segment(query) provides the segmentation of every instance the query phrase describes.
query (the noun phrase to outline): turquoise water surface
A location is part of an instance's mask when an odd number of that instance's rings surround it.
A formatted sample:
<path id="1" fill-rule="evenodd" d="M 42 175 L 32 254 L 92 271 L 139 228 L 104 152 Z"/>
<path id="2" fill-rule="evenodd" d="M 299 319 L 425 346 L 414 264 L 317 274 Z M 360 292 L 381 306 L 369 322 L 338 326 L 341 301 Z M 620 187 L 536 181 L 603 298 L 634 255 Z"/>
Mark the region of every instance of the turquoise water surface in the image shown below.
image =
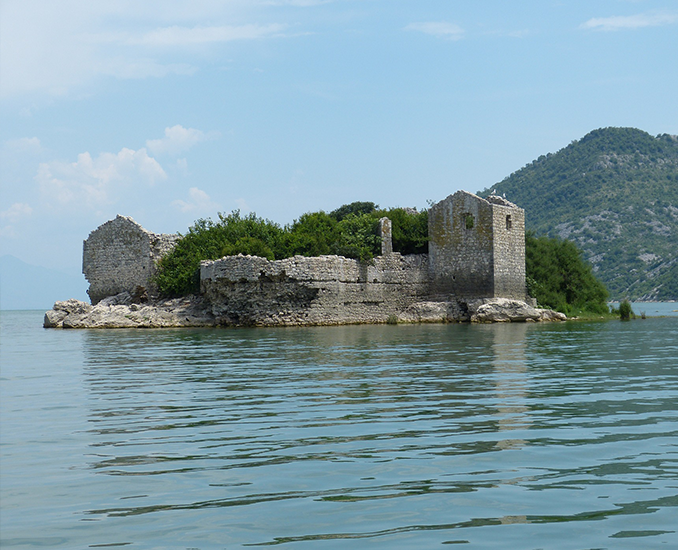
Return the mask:
<path id="1" fill-rule="evenodd" d="M 251 547 L 427 549 L 450 543 L 466 548 L 557 549 L 629 549 L 678 548 L 678 316 L 590 323 L 467 325 L 364 326 L 272 329 L 42 330 L 42 312 L 1 312 L 0 450 L 1 548 L 44 548 L 217 549 Z M 670 316 L 678 304 L 663 304 Z"/>

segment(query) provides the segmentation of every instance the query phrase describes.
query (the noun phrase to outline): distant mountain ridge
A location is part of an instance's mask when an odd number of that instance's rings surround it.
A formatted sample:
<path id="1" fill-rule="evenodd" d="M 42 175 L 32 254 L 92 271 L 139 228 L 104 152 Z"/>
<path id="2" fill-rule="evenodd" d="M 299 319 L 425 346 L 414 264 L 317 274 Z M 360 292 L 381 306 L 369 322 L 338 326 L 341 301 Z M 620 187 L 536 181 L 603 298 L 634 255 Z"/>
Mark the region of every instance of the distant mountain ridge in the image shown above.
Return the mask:
<path id="1" fill-rule="evenodd" d="M 28 310 L 33 309 L 46 310 L 52 307 L 55 301 L 75 298 L 85 301 L 89 301 L 86 293 L 87 287 L 87 282 L 82 275 L 79 276 L 55 270 L 28 264 L 11 255 L 2 255 L 0 259 L 0 310 Z"/>
<path id="2" fill-rule="evenodd" d="M 596 274 L 607 286 L 612 298 L 618 299 L 626 297 L 636 300 L 678 300 L 678 136 L 664 134 L 654 137 L 643 131 L 632 128 L 605 128 L 596 130 L 555 153 L 542 156 L 480 194 L 487 197 L 493 190 L 526 209 L 527 227 L 536 233 L 573 240 L 583 249 Z"/>

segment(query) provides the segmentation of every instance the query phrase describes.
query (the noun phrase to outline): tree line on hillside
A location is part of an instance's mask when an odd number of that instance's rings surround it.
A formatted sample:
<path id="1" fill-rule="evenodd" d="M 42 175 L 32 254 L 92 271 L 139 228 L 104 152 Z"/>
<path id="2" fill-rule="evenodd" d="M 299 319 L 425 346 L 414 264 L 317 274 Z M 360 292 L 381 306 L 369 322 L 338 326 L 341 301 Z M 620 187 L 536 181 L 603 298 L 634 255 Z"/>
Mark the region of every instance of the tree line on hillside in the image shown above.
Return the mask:
<path id="1" fill-rule="evenodd" d="M 290 225 L 282 226 L 254 214 L 242 215 L 237 210 L 228 215 L 219 214 L 218 221 L 199 219 L 189 229 L 173 250 L 160 261 L 155 283 L 164 296 L 180 296 L 198 292 L 200 260 L 214 260 L 225 256 L 241 254 L 259 256 L 273 261 L 297 255 L 314 256 L 334 254 L 367 262 L 380 253 L 381 245 L 378 229 L 379 218 L 388 217 L 392 223 L 393 250 L 405 254 L 428 253 L 428 212 L 399 208 L 381 209 L 372 202 L 353 202 L 328 213 L 322 211 L 307 213 Z M 583 259 L 581 252 L 572 242 L 536 236 L 529 232 L 526 236 L 526 264 L 527 288 L 530 295 L 537 299 L 538 304 L 571 315 L 582 312 L 607 313 L 607 291 Z"/>
<path id="2" fill-rule="evenodd" d="M 602 280 L 614 298 L 669 300 L 678 298 L 678 247 L 674 244 L 678 233 L 678 136 L 663 134 L 655 136 L 634 128 L 603 128 L 593 131 L 556 152 L 542 156 L 478 195 L 485 197 L 493 191 L 503 195 L 529 212 L 527 228 L 539 234 L 564 237 L 577 243 L 594 265 L 596 276 Z"/>

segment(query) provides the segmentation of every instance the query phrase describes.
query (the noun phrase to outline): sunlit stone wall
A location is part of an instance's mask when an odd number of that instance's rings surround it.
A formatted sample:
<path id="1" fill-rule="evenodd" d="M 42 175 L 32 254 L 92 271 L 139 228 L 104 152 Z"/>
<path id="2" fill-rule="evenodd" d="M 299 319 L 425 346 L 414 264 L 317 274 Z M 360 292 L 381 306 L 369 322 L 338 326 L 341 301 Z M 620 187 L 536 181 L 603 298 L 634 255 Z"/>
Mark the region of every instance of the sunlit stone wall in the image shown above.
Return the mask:
<path id="1" fill-rule="evenodd" d="M 108 221 L 90 233 L 88 239 L 83 242 L 83 273 L 90 284 L 88 292 L 93 305 L 105 298 L 124 292 L 134 294 L 143 289 L 151 296 L 156 290 L 152 280 L 158 260 L 172 249 L 179 237 L 178 235 L 156 234 L 146 230 L 131 218 L 118 215 L 115 219 Z"/>

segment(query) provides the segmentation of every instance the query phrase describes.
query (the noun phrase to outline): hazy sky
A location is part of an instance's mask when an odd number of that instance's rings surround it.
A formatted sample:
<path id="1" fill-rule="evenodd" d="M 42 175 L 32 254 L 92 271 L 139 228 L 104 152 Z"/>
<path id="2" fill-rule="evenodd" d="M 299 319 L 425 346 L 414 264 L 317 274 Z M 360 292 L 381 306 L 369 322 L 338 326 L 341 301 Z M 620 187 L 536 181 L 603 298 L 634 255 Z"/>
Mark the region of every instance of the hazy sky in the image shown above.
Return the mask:
<path id="1" fill-rule="evenodd" d="M 371 200 L 383 206 L 427 206 L 427 200 L 439 200 L 461 188 L 474 192 L 487 188 L 540 155 L 558 150 L 597 127 L 633 126 L 655 134 L 678 133 L 678 2 L 674 0 L 217 0 L 0 0 L 0 210 L 1 254 L 11 254 L 27 262 L 72 272 L 80 271 L 82 244 L 89 232 L 118 213 L 131 216 L 148 229 L 157 232 L 183 232 L 195 219 L 240 209 L 286 224 L 310 210 L 330 210 L 354 200 Z"/>

